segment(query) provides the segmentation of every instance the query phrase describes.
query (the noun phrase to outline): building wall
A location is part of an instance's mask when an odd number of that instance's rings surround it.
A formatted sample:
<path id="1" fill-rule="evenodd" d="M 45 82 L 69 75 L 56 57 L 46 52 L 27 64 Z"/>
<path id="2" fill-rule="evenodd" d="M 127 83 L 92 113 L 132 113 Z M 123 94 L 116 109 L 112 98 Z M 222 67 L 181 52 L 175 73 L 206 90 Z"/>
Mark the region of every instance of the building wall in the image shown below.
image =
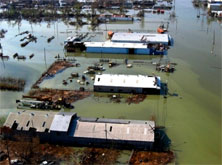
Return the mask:
<path id="1" fill-rule="evenodd" d="M 54 134 L 50 134 L 50 139 L 49 143 L 59 144 L 75 146 L 86 146 L 90 147 L 94 146 L 101 147 L 114 147 L 118 148 L 137 149 L 142 149 L 151 150 L 153 146 L 153 142 L 146 142 L 132 141 L 118 140 L 102 139 L 77 137 L 68 136 L 64 135 L 62 136 L 58 136 Z"/>
<path id="2" fill-rule="evenodd" d="M 135 54 L 142 54 L 140 55 L 150 54 L 150 49 L 146 48 L 148 49 L 136 49 L 134 50 Z"/>
<path id="3" fill-rule="evenodd" d="M 142 93 L 143 91 L 143 89 L 142 88 L 138 88 L 122 87 L 115 87 L 109 86 L 111 87 L 105 86 L 94 86 L 94 91 L 99 92 L 107 92 L 122 93 Z"/>
<path id="4" fill-rule="evenodd" d="M 86 52 L 91 53 L 106 53 L 121 54 L 127 54 L 129 53 L 129 49 L 125 48 L 112 48 L 98 47 L 87 47 Z"/>

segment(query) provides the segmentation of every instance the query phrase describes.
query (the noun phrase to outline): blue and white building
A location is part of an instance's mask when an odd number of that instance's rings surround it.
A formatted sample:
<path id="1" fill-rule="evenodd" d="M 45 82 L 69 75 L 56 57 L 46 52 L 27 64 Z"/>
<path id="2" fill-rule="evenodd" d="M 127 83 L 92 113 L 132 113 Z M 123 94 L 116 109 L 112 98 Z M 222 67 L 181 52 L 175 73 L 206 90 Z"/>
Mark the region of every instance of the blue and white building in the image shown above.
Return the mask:
<path id="1" fill-rule="evenodd" d="M 168 48 L 173 45 L 173 41 L 172 37 L 168 34 L 163 34 L 143 33 L 114 33 L 111 39 L 107 41 L 103 42 L 84 42 L 84 44 L 86 48 L 86 52 L 91 53 L 101 53 L 122 54 L 130 54 L 149 55 L 166 55 L 167 53 Z"/>

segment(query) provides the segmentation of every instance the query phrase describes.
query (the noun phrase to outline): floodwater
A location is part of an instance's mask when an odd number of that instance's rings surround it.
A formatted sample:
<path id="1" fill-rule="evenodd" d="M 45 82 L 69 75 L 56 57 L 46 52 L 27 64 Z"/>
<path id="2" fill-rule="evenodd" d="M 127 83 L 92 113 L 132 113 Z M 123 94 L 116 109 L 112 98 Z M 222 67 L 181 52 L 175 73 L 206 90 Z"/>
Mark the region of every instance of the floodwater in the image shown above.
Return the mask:
<path id="1" fill-rule="evenodd" d="M 81 73 L 86 69 L 88 65 L 99 62 L 99 58 L 111 58 L 122 65 L 109 69 L 107 65 L 103 65 L 106 69 L 105 73 L 140 74 L 155 74 L 161 77 L 163 81 L 168 83 L 169 92 L 177 94 L 179 96 L 170 96 L 166 99 L 161 96 L 147 96 L 144 102 L 138 104 L 114 103 L 107 98 L 107 94 L 102 94 L 96 93 L 91 97 L 85 99 L 74 103 L 75 108 L 73 111 L 77 112 L 79 116 L 92 117 L 122 118 L 148 120 L 155 119 L 157 125 L 166 127 L 166 131 L 169 137 L 172 141 L 172 149 L 176 155 L 176 163 L 183 164 L 221 164 L 221 67 L 222 45 L 221 40 L 222 36 L 221 31 L 222 25 L 216 20 L 211 20 L 205 15 L 206 11 L 200 10 L 200 18 L 197 18 L 198 9 L 193 8 L 191 0 L 181 0 L 176 2 L 175 8 L 176 18 L 169 20 L 169 11 L 162 15 L 146 13 L 144 20 L 126 24 L 104 24 L 99 26 L 96 31 L 129 29 L 134 30 L 155 31 L 161 21 L 169 21 L 169 33 L 174 38 L 175 44 L 169 51 L 167 56 L 162 57 L 158 56 L 107 55 L 78 53 L 71 55 L 82 65 L 78 68 L 70 68 L 56 75 L 55 78 L 46 80 L 41 84 L 41 87 L 46 87 L 70 89 L 75 89 L 80 88 L 76 82 L 70 83 L 66 86 L 62 86 L 62 80 L 68 78 L 71 72 L 77 72 Z M 22 21 L 20 25 L 14 22 L 0 21 L 0 27 L 9 30 L 4 39 L 1 39 L 4 54 L 11 56 L 10 60 L 0 64 L 0 74 L 4 76 L 14 76 L 26 79 L 27 84 L 24 92 L 0 92 L 0 105 L 1 111 L 0 116 L 5 116 L 12 111 L 16 111 L 15 99 L 20 99 L 23 94 L 28 92 L 31 86 L 54 60 L 54 56 L 59 55 L 64 56 L 63 41 L 69 36 L 74 34 L 74 31 L 89 31 L 91 27 L 85 26 L 78 28 L 65 24 L 61 21 L 51 23 L 31 24 L 26 21 Z M 150 63 L 167 60 L 171 62 L 177 63 L 175 72 L 171 74 L 156 72 L 155 66 Z M 17 33 L 28 30 L 39 38 L 37 43 L 31 43 L 24 48 L 20 48 L 20 40 L 22 36 L 14 37 Z M 31 60 L 21 61 L 13 60 L 12 55 L 17 52 L 27 57 L 34 52 L 35 56 Z M 129 63 L 134 63 L 133 68 L 130 69 L 122 64 L 125 58 L 129 58 Z M 213 39 L 213 34 L 215 30 L 215 43 L 214 52 L 211 54 Z M 47 43 L 47 38 L 53 35 L 56 37 L 51 43 Z M 130 156 L 124 152 L 121 159 L 124 164 L 124 157 Z M 145 61 L 143 64 L 139 65 L 134 61 Z M 46 60 L 44 60 L 44 47 L 46 51 Z M 87 88 L 92 90 L 92 82 Z M 72 31 L 72 33 L 64 33 L 68 31 Z M 129 11 L 133 13 L 136 11 Z"/>

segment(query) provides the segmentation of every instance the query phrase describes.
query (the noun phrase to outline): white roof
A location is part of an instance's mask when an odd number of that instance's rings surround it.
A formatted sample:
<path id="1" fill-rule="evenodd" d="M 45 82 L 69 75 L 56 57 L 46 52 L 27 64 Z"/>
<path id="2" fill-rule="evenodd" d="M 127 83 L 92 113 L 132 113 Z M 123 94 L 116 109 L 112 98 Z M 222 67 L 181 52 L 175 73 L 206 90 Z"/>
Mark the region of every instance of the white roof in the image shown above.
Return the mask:
<path id="1" fill-rule="evenodd" d="M 154 76 L 135 75 L 117 75 L 107 74 L 104 74 L 100 75 L 96 75 L 95 79 L 94 86 L 109 86 L 122 87 L 126 87 L 143 88 L 153 88 L 160 89 L 160 88 L 157 84 Z M 156 77 L 158 78 L 159 81 L 160 79 L 160 77 Z"/>
<path id="2" fill-rule="evenodd" d="M 147 47 L 147 45 L 142 43 L 123 43 L 111 42 L 107 41 L 105 42 L 86 42 L 84 43 L 86 47 L 97 47 L 112 48 L 142 48 L 146 49 Z"/>
<path id="3" fill-rule="evenodd" d="M 169 39 L 169 35 L 167 34 L 150 33 L 114 33 L 112 39 L 110 39 L 114 42 L 139 42 L 156 43 L 168 43 Z"/>
<path id="4" fill-rule="evenodd" d="M 60 112 L 62 113 L 59 113 L 55 115 L 50 128 L 50 131 L 54 131 L 67 132 L 71 121 L 73 115 L 75 115 L 75 113 L 66 113 Z"/>
<path id="5" fill-rule="evenodd" d="M 222 0 L 208 0 L 208 2 L 222 2 Z"/>
<path id="6" fill-rule="evenodd" d="M 154 131 L 155 125 L 154 121 L 144 121 L 144 123 L 143 124 L 139 123 L 132 123 L 130 122 L 126 124 L 122 124 L 105 122 L 83 122 L 78 120 L 77 123 L 76 129 L 73 136 L 76 137 L 90 138 L 103 139 L 115 140 L 132 141 L 133 141 L 154 142 Z"/>

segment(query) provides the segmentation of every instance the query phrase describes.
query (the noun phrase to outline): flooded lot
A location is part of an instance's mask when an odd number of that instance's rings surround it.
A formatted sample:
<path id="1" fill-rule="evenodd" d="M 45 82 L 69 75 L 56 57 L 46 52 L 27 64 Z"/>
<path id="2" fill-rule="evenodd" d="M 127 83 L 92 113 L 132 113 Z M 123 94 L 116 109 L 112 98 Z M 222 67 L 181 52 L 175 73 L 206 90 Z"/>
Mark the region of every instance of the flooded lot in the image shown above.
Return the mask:
<path id="1" fill-rule="evenodd" d="M 4 38 L 0 40 L 3 48 L 4 54 L 10 56 L 9 61 L 0 62 L 0 72 L 1 76 L 12 76 L 16 78 L 21 78 L 26 80 L 26 84 L 24 92 L 16 92 L 0 91 L 0 107 L 1 111 L 0 116 L 6 116 L 9 112 L 16 111 L 16 106 L 15 99 L 21 99 L 23 94 L 28 92 L 33 84 L 37 81 L 42 74 L 55 60 L 55 56 L 59 55 L 63 57 L 67 56 L 74 57 L 81 66 L 67 69 L 52 78 L 43 81 L 40 85 L 43 88 L 72 89 L 79 89 L 80 85 L 74 81 L 67 85 L 63 85 L 63 80 L 69 77 L 72 72 L 77 72 L 82 75 L 89 65 L 99 62 L 100 58 L 109 58 L 121 65 L 109 69 L 108 64 L 104 64 L 105 69 L 104 73 L 131 74 L 145 74 L 152 75 L 152 73 L 161 77 L 162 81 L 168 83 L 169 92 L 177 94 L 176 96 L 169 96 L 165 98 L 162 96 L 155 96 L 148 95 L 143 102 L 136 104 L 127 104 L 124 102 L 116 103 L 109 100 L 108 94 L 102 93 L 95 93 L 91 96 L 83 100 L 78 101 L 74 103 L 75 109 L 71 110 L 77 112 L 79 116 L 90 117 L 121 118 L 126 119 L 148 120 L 155 119 L 157 125 L 166 127 L 166 131 L 169 137 L 172 141 L 172 149 L 176 154 L 176 162 L 183 164 L 221 164 L 221 58 L 222 54 L 221 49 L 221 24 L 215 20 L 209 21 L 206 15 L 201 15 L 199 19 L 196 16 L 197 11 L 193 6 L 191 1 L 182 0 L 176 2 L 176 18 L 169 20 L 169 13 L 167 12 L 163 15 L 159 15 L 146 12 L 144 20 L 140 21 L 135 21 L 129 24 L 102 24 L 96 30 L 101 35 L 106 36 L 106 30 L 114 30 L 118 31 L 131 29 L 132 30 L 155 31 L 162 21 L 169 21 L 169 34 L 174 38 L 175 44 L 168 52 L 167 56 L 110 55 L 100 54 L 72 53 L 66 54 L 63 49 L 63 43 L 65 39 L 76 31 L 88 32 L 90 27 L 87 25 L 77 29 L 60 21 L 50 23 L 44 22 L 36 24 L 31 24 L 27 21 L 23 20 L 19 25 L 13 21 L 0 21 L 1 28 L 8 30 Z M 152 62 L 164 61 L 165 60 L 176 63 L 176 72 L 172 73 L 157 72 Z M 20 45 L 20 40 L 22 36 L 15 37 L 18 33 L 29 30 L 33 35 L 37 37 L 37 42 L 31 42 L 23 49 Z M 13 59 L 15 53 L 26 56 L 26 61 Z M 214 30 L 216 32 L 214 53 L 211 54 Z M 123 61 L 127 58 L 128 62 L 133 64 L 133 68 L 127 68 Z M 49 44 L 46 40 L 52 36 L 56 36 Z M 87 88 L 92 91 L 92 80 Z M 35 55 L 32 59 L 27 58 L 33 52 Z M 73 33 L 66 33 L 68 28 Z M 146 61 L 143 63 L 138 63 L 138 61 Z M 127 97 L 124 93 L 121 97 Z M 200 11 L 206 14 L 206 11 Z"/>

